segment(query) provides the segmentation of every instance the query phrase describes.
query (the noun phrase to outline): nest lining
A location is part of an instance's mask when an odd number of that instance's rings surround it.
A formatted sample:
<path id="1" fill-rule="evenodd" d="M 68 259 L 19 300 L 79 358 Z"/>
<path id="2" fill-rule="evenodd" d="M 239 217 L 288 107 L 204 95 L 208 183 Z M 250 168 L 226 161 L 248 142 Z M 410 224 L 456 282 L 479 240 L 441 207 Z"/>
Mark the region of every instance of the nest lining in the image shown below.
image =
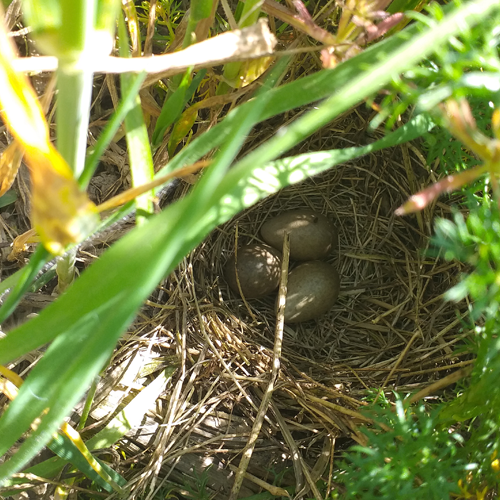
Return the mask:
<path id="1" fill-rule="evenodd" d="M 371 378 L 383 375 L 400 357 L 401 353 L 416 332 L 411 351 L 406 355 L 405 370 L 412 371 L 431 365 L 437 355 L 445 356 L 452 353 L 450 346 L 457 341 L 457 306 L 437 299 L 457 281 L 461 265 L 437 260 L 424 254 L 429 245 L 430 218 L 412 216 L 401 219 L 393 215 L 394 209 L 404 201 L 409 191 L 407 171 L 399 158 L 401 147 L 370 155 L 283 190 L 241 214 L 219 229 L 194 253 L 194 274 L 199 293 L 209 303 L 217 305 L 233 323 L 238 323 L 246 339 L 253 338 L 270 348 L 272 342 L 275 322 L 274 297 L 244 302 L 227 288 L 223 278 L 223 267 L 236 247 L 260 240 L 260 228 L 266 220 L 287 210 L 306 208 L 324 214 L 332 220 L 339 232 L 339 249 L 327 260 L 338 270 L 341 277 L 341 293 L 336 305 L 328 314 L 316 321 L 286 326 L 284 354 L 290 362 L 306 371 L 319 364 L 328 372 L 342 370 L 341 366 L 364 370 Z M 443 208 L 437 208 L 442 215 L 448 215 Z M 466 307 L 462 307 L 461 314 L 466 314 Z M 420 160 L 410 156 L 413 163 Z"/>
<path id="2" fill-rule="evenodd" d="M 282 481 L 319 498 L 312 483 L 322 477 L 328 482 L 338 451 L 354 442 L 367 443 L 359 428 L 370 421 L 360 413 L 371 390 L 380 387 L 413 392 L 452 369 L 470 363 L 465 352 L 455 352 L 454 348 L 467 334 L 467 304 L 444 303 L 443 294 L 457 281 L 463 266 L 431 257 L 427 253 L 433 216 L 449 216 L 449 205 L 460 197 L 436 204 L 415 217 L 397 218 L 392 213 L 410 194 L 436 180 L 422 165 L 422 156 L 414 146 L 408 145 L 373 153 L 285 189 L 240 214 L 214 231 L 175 271 L 154 300 L 168 306 L 150 320 L 153 325 L 161 325 L 162 349 L 176 350 L 186 375 L 177 379 L 180 397 L 168 396 L 162 416 L 177 410 L 180 421 L 166 438 L 160 427 L 152 449 L 168 441 L 161 465 L 154 456 L 143 462 L 145 478 L 159 473 L 157 484 L 178 484 L 195 480 L 209 463 L 207 487 L 216 498 L 228 499 L 233 473 L 249 435 L 271 371 L 275 325 L 274 296 L 244 301 L 230 290 L 223 279 L 223 268 L 235 247 L 260 240 L 259 231 L 264 221 L 286 210 L 308 208 L 328 216 L 339 230 L 339 250 L 328 259 L 341 275 L 341 293 L 333 310 L 318 320 L 285 327 L 280 376 L 248 470 L 269 485 L 273 482 L 271 471 L 289 471 Z M 316 150 L 343 147 L 348 143 L 357 144 L 368 121 L 355 110 L 316 135 L 303 147 Z M 260 492 L 262 486 L 246 479 L 240 495 Z M 132 455 L 145 452 L 125 440 L 122 444 Z M 304 478 L 312 471 L 316 472 L 309 481 Z"/>
<path id="3" fill-rule="evenodd" d="M 398 218 L 392 213 L 412 193 L 436 180 L 433 173 L 424 168 L 423 157 L 414 145 L 405 145 L 368 155 L 283 190 L 237 216 L 213 232 L 154 293 L 117 350 L 108 370 L 113 382 L 97 393 L 96 402 L 104 399 L 112 386 L 124 385 L 123 398 L 113 402 L 107 413 L 95 411 L 89 425 L 98 429 L 163 366 L 179 366 L 166 391 L 141 426 L 118 443 L 125 458 L 115 466 L 130 482 L 130 498 L 153 498 L 153 492 L 180 491 L 189 496 L 204 473 L 208 495 L 224 500 L 228 498 L 234 475 L 267 386 L 272 364 L 275 325 L 274 296 L 245 302 L 228 288 L 223 277 L 223 267 L 236 247 L 260 240 L 260 228 L 266 220 L 287 210 L 306 208 L 326 215 L 339 230 L 339 249 L 327 259 L 341 275 L 341 292 L 335 307 L 320 320 L 285 326 L 280 376 L 248 469 L 261 483 L 249 478 L 243 482 L 240 498 L 271 488 L 279 475 L 281 486 L 295 486 L 295 491 L 304 490 L 306 497 L 317 496 L 313 486 L 322 476 L 328 482 L 340 451 L 355 442 L 366 443 L 360 427 L 371 422 L 361 414 L 369 390 L 381 387 L 411 392 L 446 374 L 448 370 L 469 363 L 466 352 L 456 353 L 454 348 L 467 334 L 467 305 L 443 302 L 443 295 L 456 281 L 463 270 L 461 264 L 427 256 L 433 217 L 450 215 L 449 205 L 460 197 L 435 204 L 417 216 Z M 364 143 L 367 120 L 365 113 L 355 110 L 323 129 L 293 152 L 334 149 Z M 149 374 L 123 377 L 135 356 L 151 359 L 154 366 Z M 278 128 L 272 121 L 264 125 L 254 140 Z M 189 187 L 180 187 L 178 197 Z"/>

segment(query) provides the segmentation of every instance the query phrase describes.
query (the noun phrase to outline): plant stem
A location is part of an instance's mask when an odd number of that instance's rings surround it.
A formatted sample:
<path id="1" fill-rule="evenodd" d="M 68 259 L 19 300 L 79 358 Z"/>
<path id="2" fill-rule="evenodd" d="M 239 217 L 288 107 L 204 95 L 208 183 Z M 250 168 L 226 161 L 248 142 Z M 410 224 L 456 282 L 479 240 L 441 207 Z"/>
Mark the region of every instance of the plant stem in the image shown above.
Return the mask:
<path id="1" fill-rule="evenodd" d="M 73 71 L 62 63 L 58 71 L 57 133 L 57 148 L 72 169 L 76 178 L 80 176 L 84 169 L 87 143 L 87 133 L 90 109 L 93 73 L 88 71 Z"/>
<path id="2" fill-rule="evenodd" d="M 60 37 L 68 49 L 67 53 L 62 52 L 59 58 L 58 81 L 58 97 L 56 118 L 57 130 L 57 148 L 71 168 L 76 179 L 84 172 L 87 141 L 87 136 L 90 111 L 93 76 L 93 72 L 80 63 L 78 69 L 75 64 L 83 62 L 92 52 L 91 46 L 97 0 L 63 0 L 61 6 L 62 22 Z M 76 249 L 72 249 L 58 263 L 57 267 L 58 281 L 58 289 L 61 294 L 72 282 L 74 278 L 74 264 L 76 256 Z"/>

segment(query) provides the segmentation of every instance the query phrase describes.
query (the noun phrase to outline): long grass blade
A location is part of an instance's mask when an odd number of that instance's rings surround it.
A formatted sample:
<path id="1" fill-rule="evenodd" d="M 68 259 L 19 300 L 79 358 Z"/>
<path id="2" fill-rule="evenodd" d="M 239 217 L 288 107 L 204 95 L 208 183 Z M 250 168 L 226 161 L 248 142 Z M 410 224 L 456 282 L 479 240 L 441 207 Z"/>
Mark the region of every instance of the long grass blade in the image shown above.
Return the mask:
<path id="1" fill-rule="evenodd" d="M 134 105 L 130 110 L 125 117 L 125 121 L 126 139 L 133 187 L 148 183 L 154 176 L 154 170 L 152 154 L 147 130 L 142 109 L 140 96 L 137 94 L 134 101 Z M 153 193 L 152 191 L 136 198 L 135 203 L 138 211 L 138 215 L 135 222 L 139 225 L 147 221 L 144 216 L 153 214 Z M 128 38 L 123 17 L 119 16 L 119 48 L 121 57 L 130 57 L 128 42 Z M 132 84 L 133 76 L 128 74 L 122 74 L 120 78 L 122 90 L 125 93 L 129 90 Z"/>
<path id="2" fill-rule="evenodd" d="M 39 272 L 48 260 L 50 255 L 46 249 L 40 245 L 31 257 L 29 262 L 25 267 L 15 274 L 16 280 L 9 279 L 2 283 L 3 286 L 12 287 L 12 289 L 4 300 L 2 305 L 0 308 L 0 323 L 4 322 L 12 313 L 15 309 L 24 295 L 26 293 Z"/>
<path id="3" fill-rule="evenodd" d="M 100 158 L 115 135 L 128 112 L 131 110 L 134 105 L 136 97 L 145 78 L 146 73 L 141 73 L 132 77 L 128 88 L 123 94 L 123 98 L 113 114 L 107 122 L 96 143 L 88 153 L 85 163 L 84 170 L 78 180 L 79 186 L 86 189 L 94 173 Z"/>
<path id="4" fill-rule="evenodd" d="M 60 312 L 51 318 L 58 324 L 59 335 L 49 347 L 45 355 L 32 371 L 21 388 L 17 397 L 9 406 L 0 420 L 0 455 L 4 454 L 15 442 L 22 433 L 28 430 L 32 422 L 37 418 L 37 426 L 28 439 L 20 446 L 15 455 L 0 466 L 0 484 L 25 465 L 33 455 L 41 449 L 55 431 L 58 425 L 105 363 L 121 333 L 132 320 L 138 308 L 165 271 L 170 271 L 177 262 L 177 256 L 185 252 L 183 235 L 187 227 L 196 226 L 196 222 L 206 211 L 209 197 L 224 176 L 255 120 L 254 114 L 260 113 L 260 107 L 248 108 L 248 114 L 232 132 L 230 141 L 222 148 L 210 169 L 191 195 L 164 213 L 172 216 L 164 229 L 159 231 L 155 224 L 149 223 L 142 228 L 147 229 L 155 228 L 156 235 L 150 234 L 143 241 L 148 241 L 148 245 L 138 249 L 136 256 L 138 260 L 128 276 L 112 279 L 109 267 L 106 275 L 111 287 L 105 285 L 100 288 L 101 294 L 88 289 L 89 270 L 79 279 L 68 293 L 61 297 L 60 303 L 83 285 L 83 296 L 101 297 L 99 301 L 89 300 L 75 309 L 73 304 L 73 314 L 85 320 L 62 329 Z M 144 272 L 144 282 L 137 283 L 135 273 L 140 269 Z M 117 262 L 129 260 L 116 255 Z M 81 308 L 87 311 L 81 317 Z M 94 279 L 90 271 L 91 283 Z M 6 435 L 7 428 L 10 435 Z"/>
<path id="5" fill-rule="evenodd" d="M 102 449 L 110 447 L 134 428 L 140 425 L 145 414 L 154 404 L 157 399 L 164 390 L 177 368 L 170 366 L 136 396 L 105 427 L 89 440 L 85 444 L 90 451 L 97 449 Z M 63 468 L 70 458 L 62 452 L 59 457 L 49 459 L 25 470 L 24 472 L 34 474 L 40 477 L 51 478 L 57 475 Z M 123 486 L 121 480 L 110 468 L 105 469 L 119 485 Z M 21 483 L 24 479 L 11 479 L 4 484 L 8 486 Z M 102 461 L 100 466 L 105 466 Z"/>

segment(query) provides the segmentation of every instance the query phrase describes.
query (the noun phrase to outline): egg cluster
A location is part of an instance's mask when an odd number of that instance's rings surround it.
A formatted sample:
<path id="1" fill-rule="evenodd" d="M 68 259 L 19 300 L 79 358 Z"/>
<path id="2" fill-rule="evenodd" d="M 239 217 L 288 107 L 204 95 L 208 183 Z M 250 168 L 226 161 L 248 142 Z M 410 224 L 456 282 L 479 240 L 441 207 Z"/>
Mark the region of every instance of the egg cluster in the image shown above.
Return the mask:
<path id="1" fill-rule="evenodd" d="M 261 229 L 261 237 L 268 245 L 256 244 L 240 247 L 228 261 L 225 270 L 226 281 L 232 290 L 247 298 L 258 298 L 274 292 L 279 285 L 281 266 L 281 252 L 285 233 L 289 233 L 290 245 L 290 260 L 302 262 L 291 271 L 288 278 L 287 297 L 285 309 L 285 323 L 296 323 L 315 319 L 326 313 L 336 302 L 339 291 L 339 277 L 337 271 L 327 263 L 323 261 L 338 244 L 337 231 L 326 217 L 310 210 L 300 210 L 285 212 L 265 222 Z"/>

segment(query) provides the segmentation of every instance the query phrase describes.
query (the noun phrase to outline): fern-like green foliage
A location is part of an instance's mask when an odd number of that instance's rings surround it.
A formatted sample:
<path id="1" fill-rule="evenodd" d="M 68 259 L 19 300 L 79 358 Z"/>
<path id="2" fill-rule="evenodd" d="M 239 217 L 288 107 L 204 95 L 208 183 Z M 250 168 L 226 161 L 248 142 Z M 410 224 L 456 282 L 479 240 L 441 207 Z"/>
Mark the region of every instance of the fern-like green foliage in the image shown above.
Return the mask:
<path id="1" fill-rule="evenodd" d="M 392 89 L 382 101 L 380 114 L 374 119 L 372 126 L 377 126 L 387 118 L 386 126 L 390 129 L 400 116 L 409 110 L 413 113 L 430 113 L 439 125 L 440 119 L 435 108 L 444 100 L 451 97 L 458 99 L 467 97 L 479 130 L 491 137 L 490 127 L 493 108 L 500 105 L 500 80 L 498 76 L 500 69 L 499 45 L 500 41 L 500 16 L 497 12 L 488 22 L 462 32 L 461 36 L 452 38 L 448 46 L 440 48 L 432 57 L 425 60 L 415 67 L 394 79 Z M 424 148 L 427 153 L 427 161 L 430 166 L 438 159 L 441 172 L 449 173 L 470 168 L 478 164 L 479 160 L 444 128 L 436 127 L 424 137 Z M 443 17 L 443 8 L 436 3 L 427 6 L 428 16 L 415 13 L 409 13 L 421 22 L 431 26 Z M 462 3 L 454 1 L 455 5 Z"/>
<path id="2" fill-rule="evenodd" d="M 446 300 L 458 301 L 468 297 L 470 302 L 470 326 L 464 324 L 464 331 L 470 331 L 469 339 L 464 340 L 471 356 L 476 357 L 472 374 L 453 389 L 452 397 L 431 405 L 424 403 L 408 408 L 400 395 L 394 408 L 373 407 L 370 417 L 390 428 L 389 432 L 374 428 L 367 430 L 368 446 L 354 446 L 346 456 L 345 469 L 335 477 L 347 489 L 343 497 L 367 500 L 382 498 L 405 499 L 489 498 L 498 487 L 500 480 L 499 440 L 500 412 L 500 231 L 500 194 L 488 177 L 464 190 L 464 203 L 456 209 L 452 219 L 440 219 L 435 222 L 434 254 L 448 260 L 457 260 L 466 264 L 468 271 L 446 295 Z M 377 125 L 386 120 L 390 128 L 402 113 L 424 113 L 430 115 L 437 125 L 423 139 L 430 169 L 439 160 L 439 172 L 452 173 L 477 166 L 480 161 L 447 131 L 437 109 L 445 99 L 467 99 L 479 131 L 486 136 L 492 137 L 491 127 L 493 110 L 500 106 L 500 15 L 498 11 L 491 19 L 451 40 L 447 47 L 440 48 L 433 56 L 394 80 L 392 91 L 387 94 L 381 104 L 381 113 L 372 124 Z M 430 26 L 444 14 L 441 6 L 434 4 L 429 7 L 430 16 L 414 15 Z M 464 351 L 464 343 L 456 348 Z M 336 492 L 331 498 L 340 498 Z"/>
<path id="3" fill-rule="evenodd" d="M 454 220 L 438 219 L 435 225 L 436 235 L 434 239 L 435 245 L 441 249 L 446 260 L 456 259 L 471 265 L 471 272 L 462 278 L 459 284 L 448 291 L 447 299 L 457 301 L 469 296 L 473 301 L 472 305 L 473 317 L 477 319 L 484 314 L 488 317 L 495 317 L 499 309 L 500 303 L 500 211 L 495 201 L 490 200 L 489 194 L 481 193 L 482 198 L 477 202 L 477 196 L 469 195 L 469 205 L 471 209 L 466 220 L 463 214 L 457 211 L 454 216 Z"/>
<path id="4" fill-rule="evenodd" d="M 182 2 L 174 0 L 159 0 L 156 4 L 156 16 L 155 31 L 153 40 L 163 46 L 168 45 L 175 39 L 175 30 L 180 22 L 185 12 L 182 7 Z M 138 17 L 143 27 L 148 26 L 150 6 L 150 2 L 143 0 L 138 8 Z"/>
<path id="5" fill-rule="evenodd" d="M 346 498 L 362 498 L 366 500 L 388 498 L 395 500 L 419 499 L 426 500 L 443 500 L 453 493 L 459 494 L 458 480 L 465 474 L 466 462 L 458 451 L 465 440 L 460 433 L 443 431 L 442 426 L 437 425 L 438 413 L 435 409 L 430 415 L 423 404 L 410 409 L 404 407 L 403 401 L 397 400 L 395 411 L 388 409 L 379 409 L 376 413 L 376 418 L 392 428 L 390 432 L 374 429 L 365 431 L 369 441 L 369 447 L 355 446 L 349 456 L 341 478 L 347 489 Z"/>
<path id="6" fill-rule="evenodd" d="M 445 129 L 441 127 L 433 127 L 435 128 L 424 136 L 424 140 L 422 145 L 424 150 L 427 154 L 426 160 L 428 165 L 433 166 L 438 159 L 439 171 L 443 172 L 447 174 L 463 170 L 474 167 L 480 163 L 479 159 L 464 147 L 464 145 L 449 132 Z M 493 109 L 489 101 L 484 98 L 474 96 L 468 99 L 475 119 L 479 129 L 489 136 L 488 131 L 490 127 Z"/>

